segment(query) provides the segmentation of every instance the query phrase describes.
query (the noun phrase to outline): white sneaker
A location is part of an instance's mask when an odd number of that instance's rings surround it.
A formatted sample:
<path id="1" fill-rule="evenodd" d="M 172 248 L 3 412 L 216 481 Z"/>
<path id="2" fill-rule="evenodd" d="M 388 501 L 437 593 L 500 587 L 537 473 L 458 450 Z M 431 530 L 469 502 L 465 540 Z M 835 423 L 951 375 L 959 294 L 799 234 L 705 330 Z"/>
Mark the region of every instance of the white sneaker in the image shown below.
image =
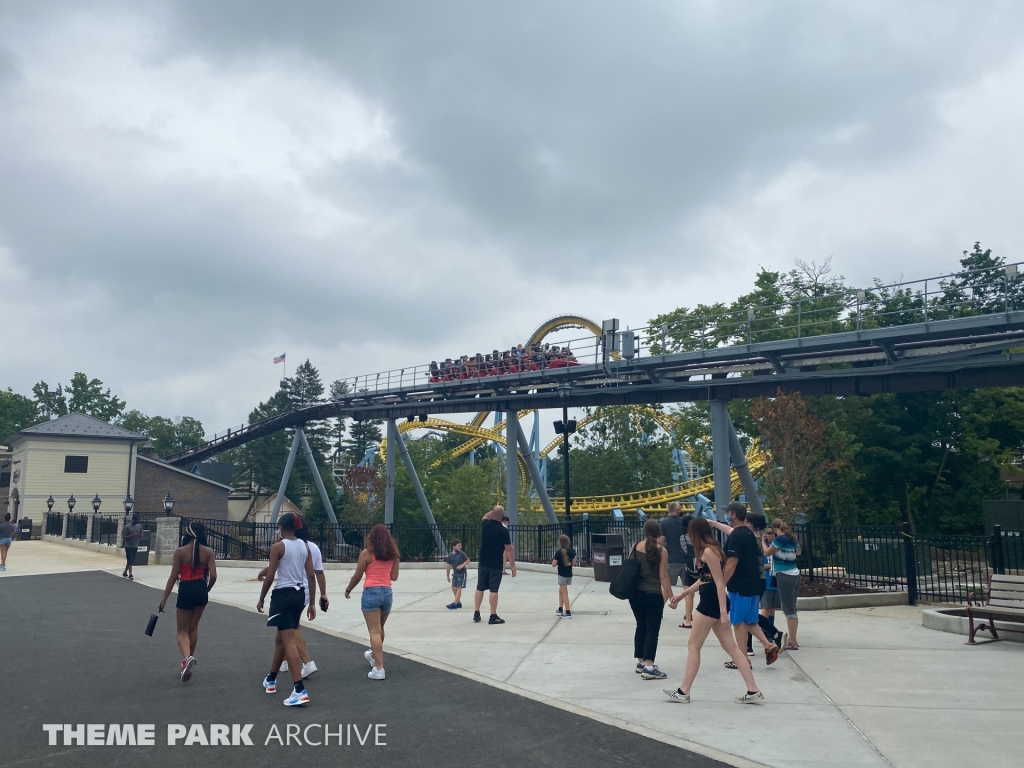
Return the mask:
<path id="1" fill-rule="evenodd" d="M 303 678 L 308 678 L 313 674 L 318 671 L 318 669 L 314 661 L 311 660 L 309 663 L 303 663 L 301 669 L 301 673 Z"/>
<path id="2" fill-rule="evenodd" d="M 283 660 L 281 665 L 279 669 L 279 672 L 287 672 L 289 669 L 287 660 Z"/>
<path id="3" fill-rule="evenodd" d="M 374 666 L 368 674 L 368 678 L 374 680 L 385 680 L 385 669 L 379 669 Z"/>
<path id="4" fill-rule="evenodd" d="M 375 666 L 371 649 L 367 649 L 364 653 L 364 658 L 371 666 L 371 668 Z"/>

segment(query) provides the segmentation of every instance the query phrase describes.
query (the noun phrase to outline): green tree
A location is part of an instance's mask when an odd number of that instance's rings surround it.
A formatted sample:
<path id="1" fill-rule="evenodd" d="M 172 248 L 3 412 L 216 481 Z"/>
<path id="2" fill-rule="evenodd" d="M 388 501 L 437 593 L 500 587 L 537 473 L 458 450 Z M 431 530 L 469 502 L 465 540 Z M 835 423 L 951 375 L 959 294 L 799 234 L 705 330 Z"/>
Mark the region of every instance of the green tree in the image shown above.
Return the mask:
<path id="1" fill-rule="evenodd" d="M 111 423 L 117 420 L 124 411 L 126 403 L 112 394 L 110 389 L 103 390 L 103 382 L 96 378 L 90 379 L 83 373 L 77 371 L 73 376 L 70 384 L 63 388 L 63 395 L 66 399 L 68 413 L 83 413 L 100 420 Z"/>
<path id="2" fill-rule="evenodd" d="M 134 409 L 124 414 L 118 424 L 124 428 L 149 437 L 158 456 L 165 456 L 197 447 L 204 441 L 205 431 L 201 422 L 193 417 L 182 417 L 175 421 L 165 417 L 148 417 Z"/>
<path id="3" fill-rule="evenodd" d="M 0 389 L 0 442 L 7 443 L 9 438 L 21 430 L 38 423 L 41 419 L 38 411 L 36 402 L 22 395 L 15 393 L 9 388 L 5 391 Z"/>

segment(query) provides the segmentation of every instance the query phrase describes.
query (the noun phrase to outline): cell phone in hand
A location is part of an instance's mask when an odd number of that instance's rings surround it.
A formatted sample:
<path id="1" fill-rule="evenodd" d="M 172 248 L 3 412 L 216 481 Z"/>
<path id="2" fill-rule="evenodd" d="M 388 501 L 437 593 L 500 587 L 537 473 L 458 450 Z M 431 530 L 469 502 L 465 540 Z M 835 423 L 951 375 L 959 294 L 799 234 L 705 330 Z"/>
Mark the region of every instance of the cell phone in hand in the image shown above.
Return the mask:
<path id="1" fill-rule="evenodd" d="M 323 612 L 328 612 L 328 602 L 326 597 L 321 597 L 319 601 L 320 610 Z"/>
<path id="2" fill-rule="evenodd" d="M 152 636 L 158 619 L 158 615 L 153 614 L 150 618 L 145 631 L 145 635 Z"/>

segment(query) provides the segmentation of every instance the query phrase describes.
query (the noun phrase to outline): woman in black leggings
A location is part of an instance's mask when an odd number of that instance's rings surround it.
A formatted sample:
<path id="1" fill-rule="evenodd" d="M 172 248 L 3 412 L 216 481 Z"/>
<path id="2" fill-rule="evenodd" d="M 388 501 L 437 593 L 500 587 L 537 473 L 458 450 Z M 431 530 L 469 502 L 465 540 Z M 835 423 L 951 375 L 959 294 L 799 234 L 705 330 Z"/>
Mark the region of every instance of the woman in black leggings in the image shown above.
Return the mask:
<path id="1" fill-rule="evenodd" d="M 629 556 L 640 561 L 642 578 L 635 595 L 629 601 L 636 623 L 634 642 L 634 654 L 637 660 L 636 672 L 644 679 L 664 679 L 668 676 L 654 665 L 665 603 L 672 595 L 668 574 L 668 551 L 657 543 L 662 534 L 659 522 L 650 518 L 645 522 L 643 530 L 645 539 L 633 547 Z"/>

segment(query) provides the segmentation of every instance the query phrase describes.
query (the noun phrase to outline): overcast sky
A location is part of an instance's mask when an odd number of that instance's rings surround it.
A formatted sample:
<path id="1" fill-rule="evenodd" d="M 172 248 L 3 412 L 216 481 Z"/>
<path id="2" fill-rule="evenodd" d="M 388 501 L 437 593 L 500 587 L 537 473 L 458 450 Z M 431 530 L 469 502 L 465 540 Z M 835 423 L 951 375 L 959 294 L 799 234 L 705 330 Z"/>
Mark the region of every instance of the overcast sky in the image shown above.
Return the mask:
<path id="1" fill-rule="evenodd" d="M 976 239 L 1012 260 L 1024 259 L 1024 28 L 1024 5 L 1018 2 L 669 2 L 449 3 L 229 2 L 6 2 L 0 4 L 0 386 L 24 393 L 40 378 L 54 384 L 82 370 L 148 414 L 198 416 L 210 433 L 243 422 L 253 405 L 271 394 L 282 371 L 270 359 L 286 350 L 291 370 L 308 356 L 329 380 L 522 342 L 547 317 L 569 311 L 633 326 L 677 306 L 732 298 L 748 289 L 758 266 L 788 270 L 796 258 L 821 261 L 831 255 L 836 269 L 854 283 L 948 272 Z"/>

